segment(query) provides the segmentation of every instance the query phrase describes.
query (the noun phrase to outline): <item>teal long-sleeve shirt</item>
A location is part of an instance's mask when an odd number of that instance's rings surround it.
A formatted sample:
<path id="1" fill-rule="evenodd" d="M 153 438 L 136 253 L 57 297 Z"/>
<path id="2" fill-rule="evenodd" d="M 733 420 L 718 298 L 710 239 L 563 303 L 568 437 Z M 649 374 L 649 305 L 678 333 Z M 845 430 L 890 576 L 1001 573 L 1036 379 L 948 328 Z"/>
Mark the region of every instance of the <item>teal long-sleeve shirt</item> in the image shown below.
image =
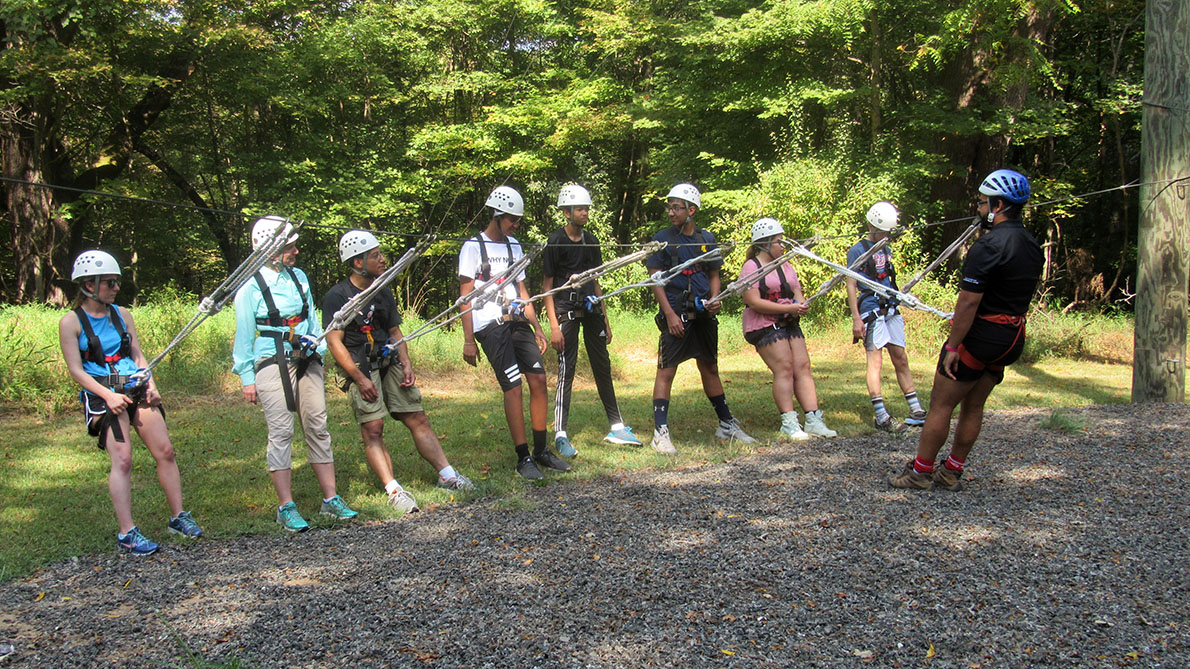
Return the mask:
<path id="1" fill-rule="evenodd" d="M 244 386 L 255 384 L 255 364 L 258 359 L 273 357 L 276 351 L 274 338 L 258 336 L 259 332 L 275 331 L 288 332 L 288 327 L 273 327 L 258 324 L 256 318 L 268 318 L 268 308 L 256 279 L 251 277 L 238 291 L 235 298 L 236 330 L 233 351 L 233 372 L 239 375 Z M 302 310 L 301 294 L 288 272 L 278 272 L 266 267 L 259 271 L 270 291 L 278 311 L 283 318 L 299 315 Z M 302 270 L 293 267 L 294 274 L 302 285 L 305 294 L 309 317 L 294 327 L 295 334 L 317 337 L 323 333 L 308 279 Z M 322 341 L 317 350 L 319 354 L 326 354 L 326 342 Z M 293 347 L 285 341 L 286 351 Z"/>

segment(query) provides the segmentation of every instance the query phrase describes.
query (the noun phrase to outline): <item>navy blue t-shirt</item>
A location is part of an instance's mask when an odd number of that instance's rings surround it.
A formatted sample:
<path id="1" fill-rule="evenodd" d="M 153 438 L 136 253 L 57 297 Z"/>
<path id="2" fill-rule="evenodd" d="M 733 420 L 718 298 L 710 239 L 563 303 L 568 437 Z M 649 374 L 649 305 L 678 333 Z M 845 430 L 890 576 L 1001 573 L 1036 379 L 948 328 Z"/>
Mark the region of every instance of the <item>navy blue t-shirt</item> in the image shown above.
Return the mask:
<path id="1" fill-rule="evenodd" d="M 694 235 L 683 235 L 678 228 L 671 227 L 654 234 L 653 241 L 665 241 L 668 246 L 650 256 L 645 263 L 650 273 L 667 270 L 677 265 L 717 248 L 714 235 L 708 231 L 696 229 Z M 672 279 L 666 286 L 666 294 L 671 307 L 680 313 L 686 306 L 680 304 L 682 293 L 688 289 L 692 296 L 704 298 L 710 297 L 710 280 L 708 272 L 718 270 L 722 265 L 722 259 L 703 260 L 694 267 L 695 271 L 688 275 L 680 274 Z"/>

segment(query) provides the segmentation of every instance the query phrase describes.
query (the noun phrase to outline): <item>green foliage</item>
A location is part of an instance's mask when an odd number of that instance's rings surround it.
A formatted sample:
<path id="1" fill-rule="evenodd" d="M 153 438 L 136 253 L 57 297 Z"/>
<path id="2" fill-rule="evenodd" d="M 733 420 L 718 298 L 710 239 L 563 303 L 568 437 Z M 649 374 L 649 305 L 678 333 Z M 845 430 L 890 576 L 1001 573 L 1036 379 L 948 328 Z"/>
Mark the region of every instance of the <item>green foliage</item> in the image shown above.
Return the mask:
<path id="1" fill-rule="evenodd" d="M 1070 434 L 1078 434 L 1086 429 L 1085 424 L 1080 420 L 1072 415 L 1067 411 L 1059 409 L 1054 409 L 1049 416 L 1040 423 L 1041 428 L 1064 432 Z"/>

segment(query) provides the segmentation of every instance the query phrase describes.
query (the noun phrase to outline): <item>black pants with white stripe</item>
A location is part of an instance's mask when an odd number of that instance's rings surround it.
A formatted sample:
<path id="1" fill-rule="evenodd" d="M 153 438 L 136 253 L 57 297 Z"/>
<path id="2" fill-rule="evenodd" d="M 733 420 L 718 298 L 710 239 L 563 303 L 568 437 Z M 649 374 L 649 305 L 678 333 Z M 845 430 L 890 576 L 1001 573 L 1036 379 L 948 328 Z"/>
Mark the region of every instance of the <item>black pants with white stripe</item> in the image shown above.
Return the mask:
<path id="1" fill-rule="evenodd" d="M 610 424 L 621 423 L 621 416 L 614 390 L 610 360 L 607 347 L 607 334 L 603 315 L 576 311 L 575 314 L 583 314 L 577 319 L 560 322 L 564 342 L 564 350 L 558 353 L 558 381 L 555 396 L 555 431 L 566 431 L 570 405 L 573 381 L 579 353 L 579 332 L 581 327 L 584 342 L 601 401 Z"/>

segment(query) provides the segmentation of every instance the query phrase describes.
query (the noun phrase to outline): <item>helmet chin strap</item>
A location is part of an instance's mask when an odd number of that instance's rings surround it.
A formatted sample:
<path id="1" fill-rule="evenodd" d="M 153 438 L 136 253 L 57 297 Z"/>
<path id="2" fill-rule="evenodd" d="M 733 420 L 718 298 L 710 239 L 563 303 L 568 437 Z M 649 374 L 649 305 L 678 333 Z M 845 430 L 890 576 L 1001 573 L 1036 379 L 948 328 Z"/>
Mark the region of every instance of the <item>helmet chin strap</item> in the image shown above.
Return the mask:
<path id="1" fill-rule="evenodd" d="M 79 287 L 80 292 L 85 296 L 98 302 L 105 305 L 110 305 L 110 303 L 105 301 L 98 297 L 97 293 L 89 291 L 85 288 L 85 282 L 80 282 Z M 93 280 L 98 282 L 98 279 Z"/>

